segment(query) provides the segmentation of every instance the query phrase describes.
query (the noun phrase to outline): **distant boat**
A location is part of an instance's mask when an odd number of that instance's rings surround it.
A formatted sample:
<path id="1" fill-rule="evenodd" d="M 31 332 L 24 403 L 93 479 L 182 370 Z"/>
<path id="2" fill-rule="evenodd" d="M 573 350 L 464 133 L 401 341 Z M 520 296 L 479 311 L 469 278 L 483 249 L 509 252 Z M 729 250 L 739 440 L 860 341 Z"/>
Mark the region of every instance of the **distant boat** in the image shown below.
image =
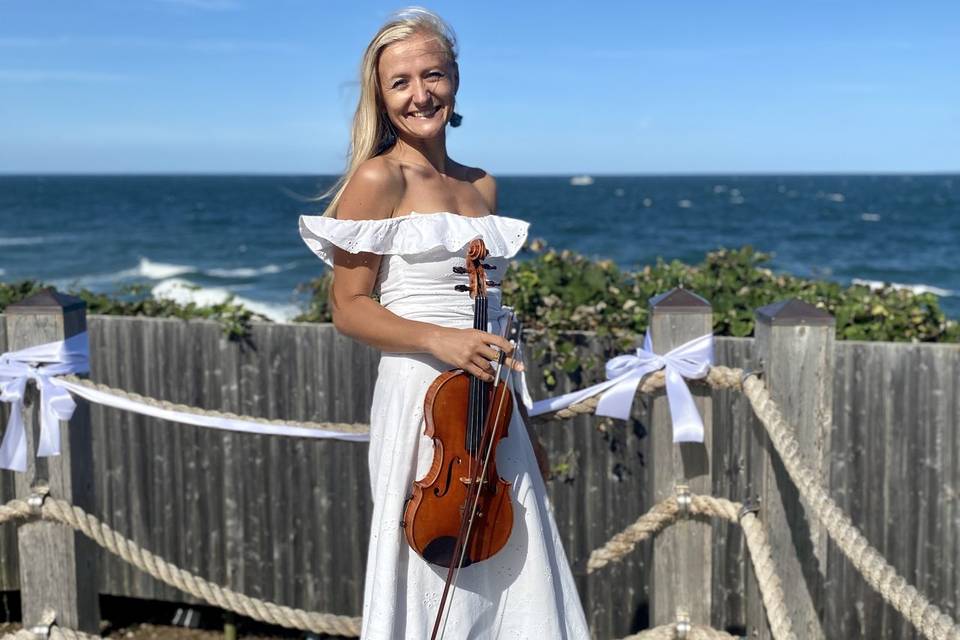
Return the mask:
<path id="1" fill-rule="evenodd" d="M 588 175 L 579 175 L 571 177 L 570 184 L 574 186 L 588 186 L 594 184 L 594 178 Z"/>

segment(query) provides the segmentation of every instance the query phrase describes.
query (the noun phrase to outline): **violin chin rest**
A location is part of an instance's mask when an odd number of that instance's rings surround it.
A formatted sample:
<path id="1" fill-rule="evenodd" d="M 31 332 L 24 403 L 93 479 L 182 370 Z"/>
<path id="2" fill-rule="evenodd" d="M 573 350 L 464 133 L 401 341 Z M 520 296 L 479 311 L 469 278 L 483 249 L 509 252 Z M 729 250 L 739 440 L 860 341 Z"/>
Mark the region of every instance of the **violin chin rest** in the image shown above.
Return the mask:
<path id="1" fill-rule="evenodd" d="M 451 536 L 442 536 L 431 541 L 423 550 L 422 557 L 429 562 L 442 567 L 449 568 L 453 561 L 452 557 L 456 546 L 456 538 Z M 465 557 L 461 568 L 468 566 L 473 563 L 468 556 Z"/>

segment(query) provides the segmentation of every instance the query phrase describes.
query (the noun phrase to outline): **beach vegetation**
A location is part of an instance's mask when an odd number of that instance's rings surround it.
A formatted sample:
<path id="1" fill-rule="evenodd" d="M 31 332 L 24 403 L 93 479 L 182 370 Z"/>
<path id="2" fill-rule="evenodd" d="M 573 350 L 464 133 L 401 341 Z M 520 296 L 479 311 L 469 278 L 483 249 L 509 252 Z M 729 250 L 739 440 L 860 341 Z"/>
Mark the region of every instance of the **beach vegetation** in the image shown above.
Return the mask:
<path id="1" fill-rule="evenodd" d="M 515 262 L 503 286 L 504 303 L 514 306 L 530 328 L 541 334 L 532 342 L 535 357 L 542 363 L 546 385 L 553 386 L 560 372 L 568 374 L 596 366 L 595 357 L 582 358 L 583 350 L 574 349 L 571 332 L 589 331 L 604 339 L 605 357 L 636 347 L 649 322 L 648 299 L 676 287 L 685 288 L 712 302 L 715 335 L 744 337 L 753 335 L 756 308 L 794 297 L 824 309 L 836 318 L 836 339 L 905 342 L 960 342 L 960 324 L 945 317 L 936 295 L 887 286 L 875 290 L 865 285 L 846 286 L 835 282 L 805 278 L 775 272 L 768 267 L 772 256 L 747 246 L 737 249 L 721 249 L 708 253 L 700 264 L 661 260 L 634 270 L 623 270 L 610 260 L 594 260 L 570 251 L 548 248 L 541 240 L 530 243 L 532 257 Z"/>
<path id="2" fill-rule="evenodd" d="M 846 286 L 835 282 L 804 278 L 772 271 L 769 266 L 772 256 L 747 246 L 737 249 L 721 249 L 708 253 L 702 262 L 695 264 L 664 260 L 632 270 L 621 269 L 613 261 L 592 259 L 571 251 L 549 248 L 543 240 L 530 241 L 522 258 L 514 261 L 502 286 L 503 303 L 514 307 L 535 339 L 530 341 L 534 356 L 540 363 L 546 384 L 552 388 L 561 373 L 578 379 L 584 369 L 596 369 L 603 359 L 636 347 L 649 322 L 648 299 L 676 287 L 684 287 L 712 302 L 715 335 L 745 337 L 753 335 L 756 308 L 794 297 L 823 309 L 836 317 L 836 339 L 907 342 L 960 342 L 960 324 L 945 317 L 936 295 L 887 286 L 875 290 L 863 285 Z M 306 309 L 296 320 L 307 322 L 329 322 L 332 314 L 329 297 L 330 273 L 302 286 L 310 296 Z M 584 355 L 588 350 L 576 348 L 586 334 L 596 336 L 602 346 L 602 354 Z"/>
<path id="3" fill-rule="evenodd" d="M 769 266 L 772 256 L 747 246 L 737 249 L 721 249 L 708 253 L 699 264 L 663 260 L 634 269 L 622 269 L 610 260 L 593 259 L 570 251 L 550 248 L 541 240 L 532 240 L 519 260 L 515 260 L 502 286 L 503 303 L 514 307 L 536 340 L 530 340 L 536 359 L 545 364 L 543 370 L 547 386 L 555 385 L 558 374 L 576 375 L 599 364 L 598 356 L 583 356 L 584 350 L 576 347 L 590 334 L 600 339 L 604 358 L 636 347 L 649 321 L 648 299 L 676 287 L 684 287 L 712 302 L 714 313 L 714 333 L 723 336 L 751 336 L 756 308 L 791 297 L 817 305 L 836 317 L 836 339 L 907 342 L 960 342 L 960 324 L 947 318 L 934 294 L 887 286 L 876 289 L 863 285 L 847 285 L 774 272 Z M 222 324 L 226 335 L 236 339 L 248 335 L 252 321 L 269 321 L 230 299 L 209 307 L 154 298 L 146 285 L 126 287 L 113 296 L 84 290 L 67 292 L 85 299 L 90 314 L 212 319 Z M 294 322 L 331 322 L 332 310 L 329 296 L 330 272 L 299 287 L 305 298 L 303 311 Z M 39 291 L 45 285 L 32 281 L 0 284 L 0 309 Z"/>
<path id="4" fill-rule="evenodd" d="M 96 293 L 86 289 L 69 290 L 64 292 L 84 300 L 87 305 L 87 313 L 91 315 L 110 315 L 178 318 L 186 320 L 195 319 L 208 319 L 220 323 L 226 338 L 241 339 L 248 337 L 253 320 L 266 321 L 265 317 L 253 312 L 229 298 L 220 303 L 202 306 L 192 302 L 185 304 L 152 296 L 149 285 L 136 284 L 123 287 L 113 294 Z M 42 282 L 27 280 L 14 283 L 0 283 L 0 313 L 7 305 L 17 302 L 37 293 L 48 287 Z"/>

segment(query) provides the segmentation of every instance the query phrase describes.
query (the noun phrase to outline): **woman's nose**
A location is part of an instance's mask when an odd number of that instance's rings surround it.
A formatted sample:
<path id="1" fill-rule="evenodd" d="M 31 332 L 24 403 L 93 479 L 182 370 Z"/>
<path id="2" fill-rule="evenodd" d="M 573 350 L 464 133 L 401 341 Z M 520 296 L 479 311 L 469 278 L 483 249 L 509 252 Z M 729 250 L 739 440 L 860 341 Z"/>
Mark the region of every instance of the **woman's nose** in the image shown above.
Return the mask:
<path id="1" fill-rule="evenodd" d="M 413 86 L 414 91 L 413 98 L 414 101 L 417 106 L 428 106 L 430 102 L 431 96 L 429 89 L 426 83 L 419 79 Z"/>

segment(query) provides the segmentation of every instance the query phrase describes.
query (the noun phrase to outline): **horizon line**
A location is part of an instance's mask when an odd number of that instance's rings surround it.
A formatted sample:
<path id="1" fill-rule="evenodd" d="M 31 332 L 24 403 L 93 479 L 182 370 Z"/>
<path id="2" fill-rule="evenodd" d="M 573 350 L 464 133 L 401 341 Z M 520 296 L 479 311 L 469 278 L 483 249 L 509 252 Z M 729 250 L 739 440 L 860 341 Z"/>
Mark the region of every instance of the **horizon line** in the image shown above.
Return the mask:
<path id="1" fill-rule="evenodd" d="M 831 171 L 823 170 L 799 171 L 735 171 L 725 172 L 719 171 L 614 173 L 594 172 L 498 173 L 495 178 L 568 178 L 582 176 L 594 178 L 678 177 L 795 177 L 818 176 L 960 176 L 960 168 L 949 170 L 907 171 L 886 170 L 880 171 L 858 170 Z M 259 171 L 143 171 L 120 172 L 108 171 L 101 172 L 65 171 L 41 172 L 31 171 L 0 171 L 0 178 L 13 177 L 308 177 L 339 178 L 343 173 Z"/>

